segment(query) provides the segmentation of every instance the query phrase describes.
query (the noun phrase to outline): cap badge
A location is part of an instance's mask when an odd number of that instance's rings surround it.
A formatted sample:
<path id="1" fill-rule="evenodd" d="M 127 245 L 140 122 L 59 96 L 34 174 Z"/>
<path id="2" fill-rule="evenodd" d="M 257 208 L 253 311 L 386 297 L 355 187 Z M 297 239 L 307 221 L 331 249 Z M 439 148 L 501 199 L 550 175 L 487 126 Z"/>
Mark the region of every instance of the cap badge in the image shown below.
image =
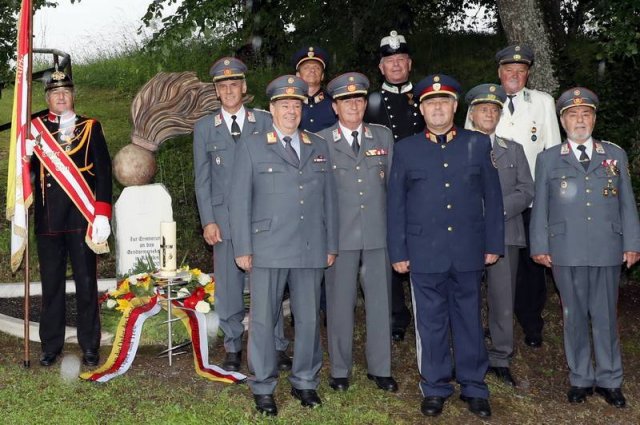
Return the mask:
<path id="1" fill-rule="evenodd" d="M 64 72 L 57 70 L 51 74 L 51 79 L 55 81 L 60 81 L 64 79 L 65 77 L 65 76 Z"/>
<path id="2" fill-rule="evenodd" d="M 519 60 L 521 59 L 521 55 L 517 54 L 515 54 L 514 56 L 513 54 L 513 59 L 515 60 Z"/>
<path id="3" fill-rule="evenodd" d="M 224 65 L 229 65 L 230 64 L 230 60 L 226 59 L 228 60 L 224 60 Z"/>
<path id="4" fill-rule="evenodd" d="M 354 81 L 354 77 L 352 76 L 351 75 L 348 79 L 348 81 L 353 82 Z"/>
<path id="5" fill-rule="evenodd" d="M 399 48 L 400 46 L 400 40 L 396 31 L 391 31 L 390 36 L 389 42 L 389 46 L 394 50 Z"/>
<path id="6" fill-rule="evenodd" d="M 515 46 L 515 50 L 514 48 L 515 51 L 520 51 L 521 47 L 519 46 Z"/>
<path id="7" fill-rule="evenodd" d="M 438 82 L 440 81 L 440 77 L 436 75 L 433 79 L 434 82 Z"/>
<path id="8" fill-rule="evenodd" d="M 577 89 L 573 92 L 575 96 L 579 96 L 581 94 L 580 90 L 577 90 Z"/>
<path id="9" fill-rule="evenodd" d="M 356 90 L 356 86 L 353 84 L 351 84 L 347 86 L 347 90 L 350 92 L 352 92 Z"/>
<path id="10" fill-rule="evenodd" d="M 489 100 L 495 100 L 496 98 L 497 97 L 493 94 L 488 94 L 487 97 Z"/>
<path id="11" fill-rule="evenodd" d="M 574 98 L 573 100 L 573 104 L 575 105 L 579 105 L 583 103 L 584 100 L 581 98 Z"/>
<path id="12" fill-rule="evenodd" d="M 295 88 L 293 87 L 287 87 L 285 91 L 287 95 L 288 94 L 291 95 L 295 93 Z"/>
<path id="13" fill-rule="evenodd" d="M 232 74 L 232 70 L 228 68 L 225 68 L 223 72 L 224 75 L 227 76 Z"/>
<path id="14" fill-rule="evenodd" d="M 439 91 L 441 87 L 441 84 L 439 83 L 434 83 L 433 86 L 432 86 L 435 91 Z"/>
<path id="15" fill-rule="evenodd" d="M 494 91 L 495 93 L 496 87 L 494 86 L 490 86 L 489 89 L 489 91 L 493 93 Z"/>
<path id="16" fill-rule="evenodd" d="M 313 51 L 309 51 L 307 55 L 307 56 L 311 58 L 312 57 L 314 57 L 315 53 Z"/>
<path id="17" fill-rule="evenodd" d="M 309 52 L 314 52 L 314 47 L 310 46 L 309 48 Z"/>
<path id="18" fill-rule="evenodd" d="M 294 78 L 293 77 L 289 77 L 287 81 L 288 81 L 289 84 L 292 84 L 294 82 Z"/>

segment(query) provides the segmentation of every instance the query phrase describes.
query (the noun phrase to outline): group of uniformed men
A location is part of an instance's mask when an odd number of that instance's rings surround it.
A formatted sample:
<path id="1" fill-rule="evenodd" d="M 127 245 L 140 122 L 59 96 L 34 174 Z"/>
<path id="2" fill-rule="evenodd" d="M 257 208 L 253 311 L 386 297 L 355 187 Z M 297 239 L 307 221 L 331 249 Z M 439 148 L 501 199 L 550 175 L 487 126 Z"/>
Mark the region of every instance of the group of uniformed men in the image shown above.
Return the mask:
<path id="1" fill-rule="evenodd" d="M 616 306 L 621 263 L 631 266 L 640 258 L 640 227 L 625 152 L 613 143 L 592 139 L 599 98 L 582 86 L 565 91 L 554 105 L 551 95 L 525 87 L 534 55 L 526 45 L 509 46 L 496 54 L 500 84 L 481 84 L 467 92 L 468 114 L 465 129 L 452 123 L 462 91 L 456 79 L 444 74 L 429 75 L 414 86 L 408 79 L 412 64 L 405 38 L 394 31 L 381 40 L 379 69 L 385 79 L 379 92 L 370 93 L 368 77 L 356 72 L 343 73 L 321 88 L 329 55 L 318 47 L 307 47 L 293 55 L 296 74 L 278 77 L 267 86 L 270 113 L 244 106 L 246 65 L 234 57 L 220 58 L 210 69 L 222 107 L 196 124 L 194 132 L 195 189 L 205 242 L 213 246 L 217 310 L 224 335 L 225 369 L 240 370 L 242 358 L 243 289 L 248 276 L 251 302 L 247 354 L 251 388 L 257 410 L 268 415 L 278 414 L 273 394 L 280 370 L 290 370 L 291 394 L 309 408 L 322 405 L 317 393 L 322 357 L 319 320 L 321 281 L 325 281 L 331 389 L 347 392 L 353 365 L 354 310 L 360 283 L 365 304 L 367 377 L 383 391 L 399 389 L 391 371 L 391 341 L 403 341 L 411 316 L 405 304 L 403 282 L 410 281 L 424 416 L 439 416 L 456 380 L 470 411 L 484 418 L 491 415 L 485 375 L 490 370 L 504 383 L 517 386 L 509 368 L 513 350 L 513 312 L 523 327 L 526 345 L 536 348 L 542 345 L 542 310 L 546 296 L 544 267 L 550 267 L 563 303 L 565 350 L 570 372 L 569 403 L 583 402 L 594 390 L 616 407 L 623 407 L 621 354 L 616 324 Z M 52 365 L 62 348 L 64 298 L 60 291 L 68 251 L 79 291 L 79 335 L 86 365 L 98 364 L 99 327 L 95 289 L 95 256 L 82 242 L 102 243 L 109 234 L 111 176 L 108 155 L 99 124 L 73 113 L 73 83 L 60 73 L 45 87 L 50 113 L 43 123 L 63 154 L 44 153 L 39 140 L 33 162 L 41 178 L 36 190 L 36 228 L 44 288 L 41 365 Z M 94 194 L 91 214 L 68 214 L 62 225 L 53 220 L 52 210 L 71 209 L 63 179 L 50 157 L 69 156 Z M 282 300 L 288 285 L 295 332 L 293 360 L 282 327 Z M 481 280 L 487 271 L 490 345 L 487 352 L 480 311 Z M 561 144 L 556 112 L 568 137 Z M 596 359 L 592 366 L 591 337 Z"/>

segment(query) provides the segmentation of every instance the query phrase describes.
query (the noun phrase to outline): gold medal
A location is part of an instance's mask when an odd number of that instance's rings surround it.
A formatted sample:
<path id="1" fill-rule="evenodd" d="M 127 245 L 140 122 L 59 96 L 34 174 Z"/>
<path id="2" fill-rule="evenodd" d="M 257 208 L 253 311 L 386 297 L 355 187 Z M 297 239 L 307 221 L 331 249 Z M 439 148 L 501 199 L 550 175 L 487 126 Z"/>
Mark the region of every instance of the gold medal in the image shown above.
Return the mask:
<path id="1" fill-rule="evenodd" d="M 612 188 L 611 191 L 611 195 L 613 196 L 617 196 L 618 192 L 616 188 Z"/>
<path id="2" fill-rule="evenodd" d="M 608 197 L 609 195 L 609 188 L 607 187 L 606 186 L 603 190 L 603 196 Z"/>

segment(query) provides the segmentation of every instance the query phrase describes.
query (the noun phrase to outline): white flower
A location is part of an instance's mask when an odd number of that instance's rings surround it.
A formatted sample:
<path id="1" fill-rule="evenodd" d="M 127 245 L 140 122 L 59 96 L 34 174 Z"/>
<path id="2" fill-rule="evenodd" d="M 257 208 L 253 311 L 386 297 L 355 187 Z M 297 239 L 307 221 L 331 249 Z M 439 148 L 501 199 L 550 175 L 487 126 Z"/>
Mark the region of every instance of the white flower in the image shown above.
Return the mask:
<path id="1" fill-rule="evenodd" d="M 132 275 L 128 277 L 128 279 L 131 285 L 137 285 L 139 280 L 141 280 L 145 279 L 148 275 L 148 273 L 140 273 L 138 274 Z"/>
<path id="2" fill-rule="evenodd" d="M 110 298 L 106 301 L 106 306 L 108 309 L 112 309 L 116 307 L 118 304 L 114 299 Z"/>
<path id="3" fill-rule="evenodd" d="M 191 295 L 190 291 L 186 288 L 182 287 L 184 288 L 179 289 L 177 293 L 178 298 L 185 298 L 190 296 Z"/>
<path id="4" fill-rule="evenodd" d="M 205 301 L 201 300 L 196 304 L 195 309 L 197 311 L 205 314 L 210 312 L 211 311 L 211 307 L 209 303 Z"/>
<path id="5" fill-rule="evenodd" d="M 207 284 L 212 281 L 212 279 L 210 275 L 206 273 L 201 273 L 198 277 L 198 281 L 201 286 L 205 286 Z"/>

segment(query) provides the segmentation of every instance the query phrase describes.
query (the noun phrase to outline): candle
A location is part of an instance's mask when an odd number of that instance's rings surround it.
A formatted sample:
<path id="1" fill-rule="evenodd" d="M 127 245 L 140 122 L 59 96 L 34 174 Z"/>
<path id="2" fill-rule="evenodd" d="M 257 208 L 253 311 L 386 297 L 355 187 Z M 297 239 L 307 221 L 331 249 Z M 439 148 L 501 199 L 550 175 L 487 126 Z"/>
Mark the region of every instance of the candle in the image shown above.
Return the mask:
<path id="1" fill-rule="evenodd" d="M 175 221 L 172 222 L 161 222 L 160 225 L 161 244 L 160 259 L 161 271 L 168 272 L 174 272 L 176 269 L 176 223 Z"/>

